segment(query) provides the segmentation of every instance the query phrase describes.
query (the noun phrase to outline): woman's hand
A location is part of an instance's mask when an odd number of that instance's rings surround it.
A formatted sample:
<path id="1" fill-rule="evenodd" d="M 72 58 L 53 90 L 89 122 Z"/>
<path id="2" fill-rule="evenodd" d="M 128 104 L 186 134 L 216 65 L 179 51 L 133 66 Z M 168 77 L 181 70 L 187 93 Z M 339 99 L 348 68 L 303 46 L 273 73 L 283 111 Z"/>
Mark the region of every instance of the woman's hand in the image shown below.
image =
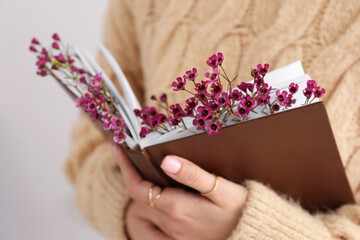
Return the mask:
<path id="1" fill-rule="evenodd" d="M 120 147 L 113 146 L 112 150 L 118 161 L 128 193 L 133 200 L 128 210 L 126 221 L 128 233 L 132 239 L 150 239 L 174 239 L 178 240 L 185 239 L 209 240 L 214 239 L 219 239 L 223 240 L 230 236 L 233 230 L 237 224 L 241 215 L 242 209 L 246 201 L 247 191 L 243 186 L 239 185 L 220 177 L 218 179 L 218 186 L 214 192 L 207 197 L 180 189 L 174 188 L 166 188 L 162 190 L 158 187 L 153 187 L 153 200 L 161 191 L 161 196 L 155 203 L 155 208 L 149 207 L 149 190 L 153 185 L 150 181 L 143 180 L 135 168 Z M 181 183 L 197 190 L 202 193 L 206 193 L 212 190 L 216 183 L 216 177 L 187 160 L 176 156 L 167 156 L 163 161 L 161 166 L 167 175 Z"/>

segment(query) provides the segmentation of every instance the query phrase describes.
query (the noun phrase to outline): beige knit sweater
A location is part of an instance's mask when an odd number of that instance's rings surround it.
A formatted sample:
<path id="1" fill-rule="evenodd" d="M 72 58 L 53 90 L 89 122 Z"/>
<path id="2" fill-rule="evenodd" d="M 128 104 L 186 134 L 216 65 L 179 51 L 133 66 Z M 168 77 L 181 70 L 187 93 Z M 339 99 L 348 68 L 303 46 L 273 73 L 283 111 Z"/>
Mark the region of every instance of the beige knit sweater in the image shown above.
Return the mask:
<path id="1" fill-rule="evenodd" d="M 105 43 L 120 64 L 140 99 L 149 104 L 149 95 L 165 92 L 171 93 L 170 83 L 178 76 L 182 75 L 184 71 L 196 66 L 202 76 L 207 68 L 205 62 L 206 58 L 217 51 L 223 52 L 225 57 L 224 65 L 229 75 L 239 74 L 239 81 L 249 79 L 249 69 L 259 63 L 269 63 L 272 69 L 276 68 L 300 59 L 307 73 L 319 82 L 327 91 L 325 102 L 347 175 L 358 202 L 360 202 L 360 72 L 360 0 L 344 1 L 308 0 L 290 1 L 276 0 L 272 1 L 228 0 L 111 0 L 105 20 Z M 124 209 L 129 199 L 123 187 L 121 176 L 115 160 L 109 150 L 109 144 L 91 122 L 82 116 L 74 127 L 72 148 L 66 165 L 66 173 L 75 187 L 76 201 L 81 211 L 93 225 L 109 239 L 125 239 L 123 228 Z M 255 181 L 249 181 L 245 183 L 249 191 L 249 197 L 242 216 L 230 239 L 274 239 L 278 240 L 307 239 L 360 239 L 360 205 L 347 205 L 333 212 L 311 215 L 296 204 L 279 195 L 269 188 Z M 107 72 L 114 77 L 100 55 L 100 61 Z M 184 96 L 176 96 L 179 101 Z"/>

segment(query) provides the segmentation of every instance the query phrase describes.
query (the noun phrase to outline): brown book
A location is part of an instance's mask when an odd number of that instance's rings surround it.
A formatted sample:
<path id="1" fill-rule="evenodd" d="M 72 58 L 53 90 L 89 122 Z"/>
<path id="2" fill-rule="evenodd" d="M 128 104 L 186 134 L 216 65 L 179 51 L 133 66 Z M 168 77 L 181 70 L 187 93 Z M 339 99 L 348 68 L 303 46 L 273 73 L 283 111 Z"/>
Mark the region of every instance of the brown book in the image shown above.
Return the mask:
<path id="1" fill-rule="evenodd" d="M 300 202 L 302 206 L 310 211 L 332 209 L 348 203 L 354 203 L 353 195 L 347 179 L 323 102 L 319 102 L 272 115 L 236 124 L 222 129 L 218 135 L 199 134 L 147 147 L 141 151 L 126 149 L 128 156 L 136 166 L 143 177 L 163 187 L 171 186 L 184 187 L 173 181 L 160 169 L 161 162 L 166 155 L 176 155 L 190 160 L 207 171 L 239 183 L 246 179 L 256 180 L 270 186 L 275 190 L 288 196 Z"/>
<path id="2" fill-rule="evenodd" d="M 205 132 L 189 136 L 177 135 L 178 139 L 160 143 L 152 142 L 157 138 L 152 138 L 144 145 L 142 150 L 133 150 L 141 147 L 138 135 L 139 125 L 132 110 L 140 106 L 130 86 L 116 61 L 105 48 L 101 46 L 103 52 L 118 78 L 125 94 L 126 102 L 122 98 L 112 82 L 101 69 L 90 55 L 77 50 L 75 55 L 87 66 L 87 70 L 91 72 L 102 72 L 105 84 L 116 100 L 123 112 L 124 120 L 132 132 L 133 139 L 126 143 L 133 149 L 125 148 L 126 152 L 143 177 L 163 187 L 170 186 L 188 188 L 172 180 L 161 170 L 160 165 L 164 157 L 171 154 L 186 158 L 208 171 L 238 183 L 246 179 L 256 180 L 270 186 L 275 190 L 289 196 L 295 200 L 300 202 L 302 206 L 311 211 L 333 209 L 347 203 L 354 203 L 354 199 L 346 176 L 331 128 L 325 107 L 322 102 L 301 106 L 299 98 L 297 102 L 298 107 L 275 114 L 254 119 L 232 125 L 221 129 L 218 135 L 209 135 Z M 288 80 L 304 85 L 310 77 L 304 73 L 300 62 L 296 62 L 267 74 L 267 81 L 271 81 L 279 89 L 289 84 Z M 64 84 L 60 84 L 74 100 L 78 96 L 78 92 Z M 112 139 L 112 135 L 107 131 L 102 132 Z M 96 124 L 102 129 L 101 123 Z"/>

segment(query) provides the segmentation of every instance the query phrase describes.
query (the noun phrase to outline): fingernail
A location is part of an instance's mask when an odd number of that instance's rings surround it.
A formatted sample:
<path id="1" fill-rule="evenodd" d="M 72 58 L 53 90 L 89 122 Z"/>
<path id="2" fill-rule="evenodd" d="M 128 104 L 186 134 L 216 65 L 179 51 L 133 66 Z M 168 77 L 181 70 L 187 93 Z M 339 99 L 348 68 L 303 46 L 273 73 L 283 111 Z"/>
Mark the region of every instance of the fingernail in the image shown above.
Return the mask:
<path id="1" fill-rule="evenodd" d="M 174 174 L 178 173 L 182 165 L 181 162 L 177 159 L 171 156 L 166 156 L 164 160 L 163 160 L 161 164 L 161 168 L 166 172 L 173 174 Z"/>

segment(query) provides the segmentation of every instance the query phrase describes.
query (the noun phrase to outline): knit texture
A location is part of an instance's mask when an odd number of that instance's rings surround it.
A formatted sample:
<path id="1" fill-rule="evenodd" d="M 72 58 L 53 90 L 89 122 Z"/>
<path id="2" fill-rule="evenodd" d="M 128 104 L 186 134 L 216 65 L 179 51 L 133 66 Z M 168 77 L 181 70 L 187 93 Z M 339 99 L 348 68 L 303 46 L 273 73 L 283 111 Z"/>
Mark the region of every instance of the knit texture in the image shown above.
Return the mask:
<path id="1" fill-rule="evenodd" d="M 202 77 L 207 69 L 205 62 L 206 58 L 219 50 L 224 53 L 226 70 L 229 76 L 239 75 L 239 81 L 249 80 L 249 69 L 259 63 L 268 63 L 274 69 L 300 59 L 306 72 L 322 85 L 326 90 L 325 103 L 344 166 L 352 189 L 358 202 L 360 202 L 360 53 L 360 0 L 347 1 L 305 0 L 300 1 L 220 0 L 110 0 L 104 26 L 104 43 L 120 64 L 136 94 L 143 104 L 151 105 L 150 98 L 152 94 L 168 93 L 171 102 L 177 101 L 182 102 L 186 95 L 172 93 L 170 85 L 173 80 L 195 65 Z M 129 199 L 124 189 L 120 173 L 115 160 L 108 148 L 109 144 L 89 120 L 82 115 L 74 127 L 72 146 L 65 168 L 68 177 L 75 187 L 76 202 L 81 211 L 93 225 L 109 239 L 125 239 L 123 215 Z M 248 181 L 244 184 L 249 190 L 249 197 L 242 216 L 230 239 L 234 240 L 251 239 L 350 239 L 360 239 L 360 205 L 346 205 L 333 212 L 311 215 L 294 202 L 278 194 L 268 187 L 254 181 Z M 102 66 L 112 79 L 116 78 L 100 54 L 99 59 Z"/>

